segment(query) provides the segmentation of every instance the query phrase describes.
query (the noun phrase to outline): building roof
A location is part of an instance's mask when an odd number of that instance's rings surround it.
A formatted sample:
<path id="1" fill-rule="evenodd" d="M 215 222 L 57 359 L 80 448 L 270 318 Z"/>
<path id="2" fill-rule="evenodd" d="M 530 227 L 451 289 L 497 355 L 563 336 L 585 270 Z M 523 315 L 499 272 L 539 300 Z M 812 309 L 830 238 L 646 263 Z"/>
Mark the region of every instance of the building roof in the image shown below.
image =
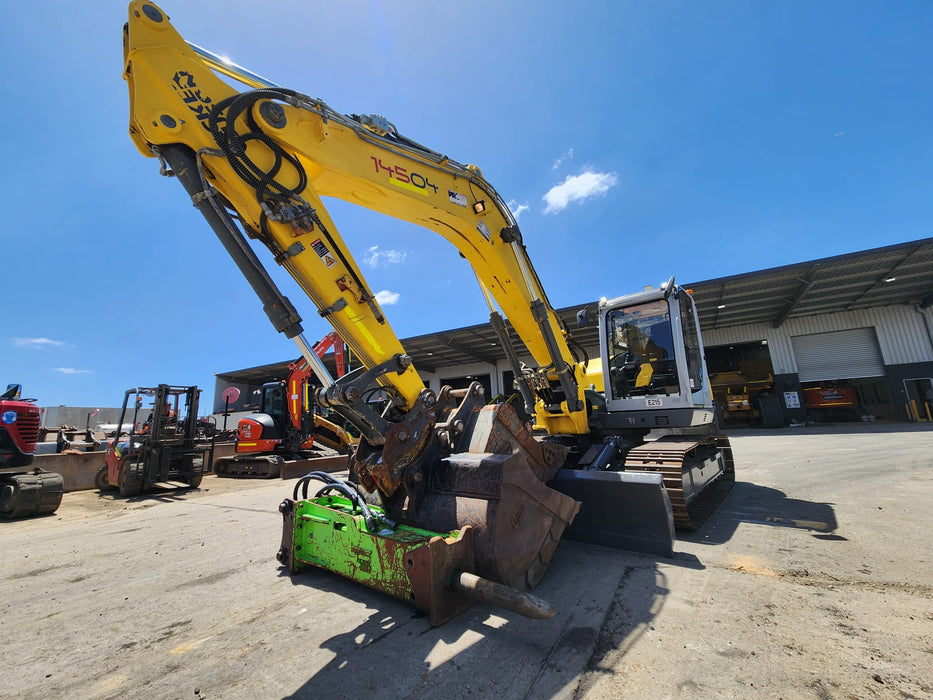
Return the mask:
<path id="1" fill-rule="evenodd" d="M 286 361 L 226 372 L 218 373 L 214 376 L 233 382 L 238 382 L 256 385 L 275 379 L 286 379 L 289 372 L 289 365 L 297 359 L 297 352 L 296 357 L 290 360 Z"/>
<path id="2" fill-rule="evenodd" d="M 699 310 L 701 328 L 710 329 L 760 323 L 766 323 L 776 328 L 789 318 L 829 314 L 881 306 L 913 304 L 928 308 L 933 302 L 933 237 L 927 239 L 690 284 Z"/>
<path id="3" fill-rule="evenodd" d="M 779 327 L 789 318 L 828 314 L 880 306 L 914 304 L 925 308 L 933 305 L 933 237 L 921 240 L 715 279 L 680 284 L 692 290 L 699 314 L 701 328 L 705 330 L 761 323 Z M 486 323 L 403 339 L 402 343 L 420 371 L 431 372 L 444 367 L 480 362 L 494 363 L 506 357 L 490 324 Z M 597 301 L 557 309 L 579 345 L 591 348 L 599 344 L 596 323 L 581 329 L 576 327 L 576 314 L 582 308 L 595 306 Z M 223 378 L 245 380 L 287 375 L 287 362 L 217 375 Z M 334 372 L 333 353 L 324 357 L 325 364 Z M 511 329 L 511 337 L 519 349 L 523 345 Z"/>
<path id="4" fill-rule="evenodd" d="M 761 323 L 778 327 L 789 318 L 827 314 L 879 306 L 913 304 L 928 307 L 933 304 L 933 237 L 921 240 L 715 279 L 682 284 L 694 293 L 702 330 Z M 436 368 L 480 361 L 492 362 L 505 358 L 489 323 L 404 339 L 403 344 L 417 366 L 429 371 Z M 597 304 L 593 301 L 557 310 L 578 343 L 588 348 L 598 345 L 596 324 L 582 329 L 576 328 L 576 313 L 583 308 Z"/>

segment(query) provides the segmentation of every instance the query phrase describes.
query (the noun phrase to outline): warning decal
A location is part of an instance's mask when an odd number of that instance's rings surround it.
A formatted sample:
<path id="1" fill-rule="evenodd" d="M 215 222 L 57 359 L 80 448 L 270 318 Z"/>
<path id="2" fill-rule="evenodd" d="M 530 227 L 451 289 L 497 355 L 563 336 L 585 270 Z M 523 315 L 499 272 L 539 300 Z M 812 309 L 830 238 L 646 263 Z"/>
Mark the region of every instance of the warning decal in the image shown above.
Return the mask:
<path id="1" fill-rule="evenodd" d="M 337 261 L 327 248 L 321 239 L 317 239 L 310 245 L 314 251 L 321 259 L 324 262 L 325 266 L 329 268 L 335 265 Z"/>
<path id="2" fill-rule="evenodd" d="M 479 220 L 477 224 L 477 229 L 484 237 L 489 242 L 491 235 L 491 231 L 482 220 Z"/>

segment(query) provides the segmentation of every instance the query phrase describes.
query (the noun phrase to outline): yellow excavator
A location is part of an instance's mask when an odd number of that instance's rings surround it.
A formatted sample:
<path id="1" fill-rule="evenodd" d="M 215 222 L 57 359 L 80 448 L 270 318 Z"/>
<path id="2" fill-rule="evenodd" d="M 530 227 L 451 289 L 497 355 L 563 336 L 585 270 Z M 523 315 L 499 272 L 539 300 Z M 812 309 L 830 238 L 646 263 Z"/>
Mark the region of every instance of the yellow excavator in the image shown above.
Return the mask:
<path id="1" fill-rule="evenodd" d="M 349 467 L 352 488 L 326 487 L 350 497 L 359 492 L 390 521 L 443 534 L 472 529 L 475 569 L 482 577 L 526 591 L 538 584 L 565 529 L 568 537 L 662 555 L 672 553 L 675 527 L 696 528 L 735 480 L 729 439 L 717 434 L 697 315 L 691 293 L 670 281 L 659 288 L 604 300 L 578 316 L 578 323 L 599 323 L 600 358 L 588 358 L 548 300 L 509 208 L 476 166 L 462 164 L 407 137 L 382 115 L 341 114 L 320 100 L 277 85 L 182 39 L 158 5 L 139 0 L 131 3 L 124 33 L 124 77 L 130 89 L 130 135 L 142 155 L 159 159 L 162 174 L 177 178 L 260 298 L 273 327 L 292 339 L 322 385 L 315 400 L 350 422 L 362 435 Z M 489 405 L 478 382 L 465 389 L 427 389 L 325 208 L 322 197 L 335 197 L 421 226 L 446 238 L 471 265 L 490 310 L 490 318 L 534 426 L 531 432 L 508 404 Z M 305 340 L 298 310 L 278 290 L 250 241 L 260 242 L 277 265 L 283 266 L 364 366 L 334 380 Z M 362 398 L 376 386 L 389 401 L 378 413 Z"/>

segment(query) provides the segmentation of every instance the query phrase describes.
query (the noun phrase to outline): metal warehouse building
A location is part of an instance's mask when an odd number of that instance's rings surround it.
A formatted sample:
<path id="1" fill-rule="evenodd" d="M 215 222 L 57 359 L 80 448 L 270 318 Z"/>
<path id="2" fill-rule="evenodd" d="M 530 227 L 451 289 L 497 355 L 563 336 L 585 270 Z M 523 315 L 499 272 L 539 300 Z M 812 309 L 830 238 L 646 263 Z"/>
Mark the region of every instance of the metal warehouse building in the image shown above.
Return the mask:
<path id="1" fill-rule="evenodd" d="M 933 413 L 933 237 L 911 242 L 684 285 L 692 291 L 697 304 L 711 385 L 726 424 L 777 427 L 801 421 L 842 420 L 930 421 Z M 403 339 L 402 343 L 428 385 L 436 391 L 445 384 L 460 388 L 475 380 L 484 384 L 489 398 L 512 395 L 512 371 L 489 323 Z M 224 411 L 223 391 L 232 385 L 240 389 L 240 398 L 229 410 L 249 410 L 251 398 L 263 382 L 286 378 L 289 361 L 216 375 L 214 412 Z M 576 313 L 596 301 L 558 310 L 577 341 L 593 358 L 599 355 L 596 325 L 576 330 Z M 333 354 L 324 357 L 325 364 L 334 371 Z"/>

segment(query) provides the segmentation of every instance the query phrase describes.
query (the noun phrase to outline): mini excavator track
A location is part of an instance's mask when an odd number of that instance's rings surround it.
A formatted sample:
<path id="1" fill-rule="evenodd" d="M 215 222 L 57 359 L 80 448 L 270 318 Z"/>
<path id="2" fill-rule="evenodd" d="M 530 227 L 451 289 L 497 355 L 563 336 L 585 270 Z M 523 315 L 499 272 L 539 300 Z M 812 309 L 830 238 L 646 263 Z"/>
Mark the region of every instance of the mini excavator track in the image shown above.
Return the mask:
<path id="1" fill-rule="evenodd" d="M 735 481 L 734 463 L 731 446 L 728 437 L 721 435 L 706 436 L 670 435 L 641 445 L 628 452 L 625 465 L 626 471 L 637 471 L 661 474 L 670 498 L 676 529 L 696 530 L 716 508 L 729 492 Z"/>

